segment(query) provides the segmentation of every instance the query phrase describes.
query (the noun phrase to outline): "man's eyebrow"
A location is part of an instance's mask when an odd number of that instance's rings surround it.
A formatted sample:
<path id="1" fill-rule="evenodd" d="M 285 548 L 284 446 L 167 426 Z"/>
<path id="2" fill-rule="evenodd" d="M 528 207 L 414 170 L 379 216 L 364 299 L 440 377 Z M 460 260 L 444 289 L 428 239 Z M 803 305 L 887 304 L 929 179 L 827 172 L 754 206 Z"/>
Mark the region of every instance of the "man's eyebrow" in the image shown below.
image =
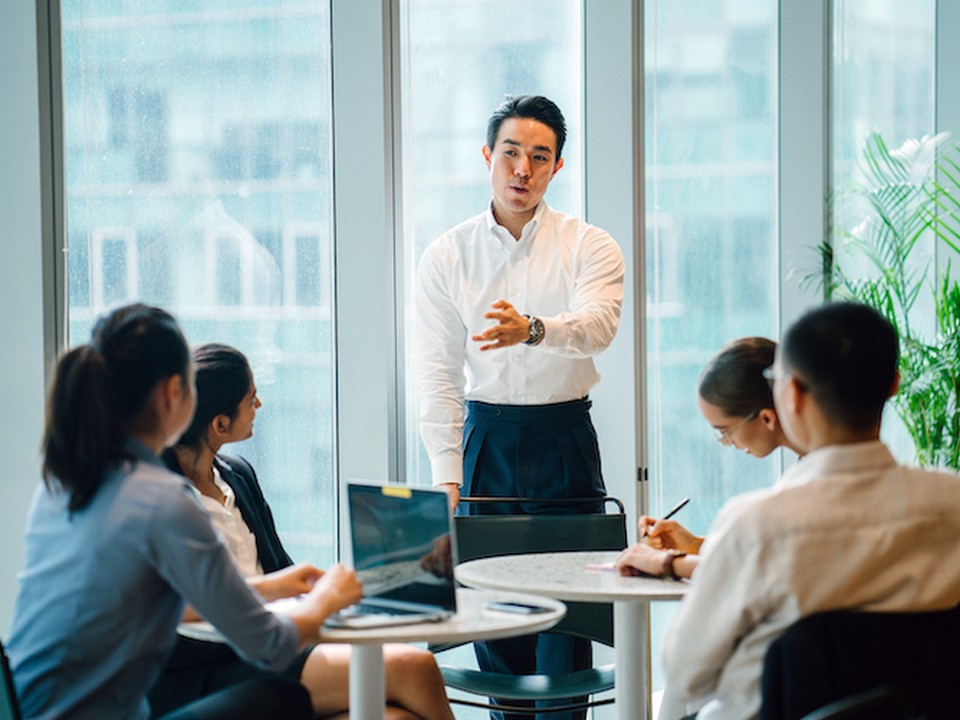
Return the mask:
<path id="1" fill-rule="evenodd" d="M 534 150 L 540 152 L 546 152 L 552 154 L 555 152 L 551 146 L 539 145 L 534 146 Z M 501 144 L 505 144 L 517 147 L 521 147 L 521 143 L 518 141 L 509 138 L 505 138 L 499 142 L 501 142 Z"/>

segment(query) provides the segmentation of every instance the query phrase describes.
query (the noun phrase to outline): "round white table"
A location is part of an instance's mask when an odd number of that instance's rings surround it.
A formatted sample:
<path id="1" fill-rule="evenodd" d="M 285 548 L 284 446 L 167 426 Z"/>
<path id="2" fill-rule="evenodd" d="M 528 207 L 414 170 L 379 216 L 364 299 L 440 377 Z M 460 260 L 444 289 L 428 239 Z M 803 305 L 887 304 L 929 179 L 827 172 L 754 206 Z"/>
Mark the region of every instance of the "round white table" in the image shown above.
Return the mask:
<path id="1" fill-rule="evenodd" d="M 382 645 L 391 642 L 417 642 L 440 643 L 495 639 L 540 632 L 548 629 L 561 620 L 566 612 L 565 606 L 556 600 L 513 591 L 505 592 L 485 590 L 457 589 L 457 614 L 446 621 L 363 629 L 323 629 L 318 639 L 322 643 L 344 643 L 352 645 L 350 668 L 350 717 L 359 720 L 383 720 L 385 711 L 385 682 Z M 223 636 L 207 622 L 181 623 L 177 631 L 182 635 L 196 639 L 223 642 Z M 536 604 L 549 608 L 545 613 L 521 614 L 487 609 L 487 603 L 510 601 Z M 270 605 L 278 610 L 289 600 Z"/>
<path id="2" fill-rule="evenodd" d="M 687 582 L 651 577 L 626 577 L 609 568 L 620 553 L 607 551 L 586 551 L 499 556 L 470 561 L 457 566 L 455 572 L 456 579 L 466 586 L 506 591 L 520 591 L 559 600 L 594 602 L 612 602 L 614 607 L 614 630 L 616 706 L 618 720 L 636 720 L 650 717 L 647 660 L 647 605 L 652 600 L 681 600 L 688 586 Z"/>

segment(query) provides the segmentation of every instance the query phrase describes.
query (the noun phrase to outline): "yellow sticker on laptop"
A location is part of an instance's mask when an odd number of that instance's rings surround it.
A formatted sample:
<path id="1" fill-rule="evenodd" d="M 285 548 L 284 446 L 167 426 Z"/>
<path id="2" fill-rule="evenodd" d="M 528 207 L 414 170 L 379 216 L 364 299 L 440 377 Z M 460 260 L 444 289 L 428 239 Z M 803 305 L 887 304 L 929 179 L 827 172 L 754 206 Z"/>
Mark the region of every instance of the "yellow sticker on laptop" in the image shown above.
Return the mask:
<path id="1" fill-rule="evenodd" d="M 408 499 L 412 497 L 412 491 L 410 487 L 395 485 L 391 485 L 382 487 L 382 494 L 388 496 Z"/>

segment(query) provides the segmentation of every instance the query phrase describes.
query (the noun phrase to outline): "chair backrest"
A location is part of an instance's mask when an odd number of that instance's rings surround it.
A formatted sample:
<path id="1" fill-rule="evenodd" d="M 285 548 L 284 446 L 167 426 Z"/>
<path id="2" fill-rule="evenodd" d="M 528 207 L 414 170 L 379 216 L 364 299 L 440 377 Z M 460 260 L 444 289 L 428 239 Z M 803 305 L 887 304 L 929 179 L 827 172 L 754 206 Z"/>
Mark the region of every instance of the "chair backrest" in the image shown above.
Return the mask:
<path id="1" fill-rule="evenodd" d="M 622 550 L 627 544 L 626 518 L 622 503 L 615 498 L 608 498 L 619 510 L 613 513 L 553 514 L 499 514 L 459 515 L 454 518 L 459 562 L 491 556 L 540 552 L 554 552 L 584 550 Z M 612 606 L 608 604 L 567 602 L 567 616 L 552 631 L 585 637 L 609 645 L 613 645 L 613 623 Z M 468 497 L 460 502 L 472 502 Z M 594 506 L 603 506 L 594 500 Z"/>
<path id="2" fill-rule="evenodd" d="M 912 708 L 910 704 L 897 689 L 885 686 L 881 686 L 831 703 L 804 716 L 801 720 L 923 720 Z"/>
<path id="3" fill-rule="evenodd" d="M 2 663 L 2 683 L 0 683 L 0 720 L 21 720 L 18 703 L 13 683 L 12 674 L 3 644 L 0 641 L 0 663 Z"/>
<path id="4" fill-rule="evenodd" d="M 937 612 L 891 613 L 839 611 L 816 614 L 798 621 L 769 647 L 763 669 L 761 720 L 796 720 L 832 702 L 881 686 L 891 687 L 901 694 L 909 706 L 906 717 L 923 717 L 932 720 L 960 717 L 960 687 L 956 669 L 960 663 L 960 608 Z"/>

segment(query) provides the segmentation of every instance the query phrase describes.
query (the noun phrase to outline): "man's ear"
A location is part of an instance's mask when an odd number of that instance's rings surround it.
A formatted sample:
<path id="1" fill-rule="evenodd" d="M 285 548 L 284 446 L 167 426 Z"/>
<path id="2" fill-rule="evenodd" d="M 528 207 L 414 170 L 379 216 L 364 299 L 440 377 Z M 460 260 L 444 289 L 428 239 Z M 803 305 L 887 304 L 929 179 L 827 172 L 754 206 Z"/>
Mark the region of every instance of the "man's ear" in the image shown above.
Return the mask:
<path id="1" fill-rule="evenodd" d="M 783 396 L 785 400 L 786 410 L 791 416 L 799 416 L 804 411 L 806 403 L 809 401 L 808 393 L 796 380 L 792 375 L 789 375 L 782 380 L 786 387 L 783 390 Z"/>
<path id="2" fill-rule="evenodd" d="M 490 148 L 485 143 L 482 148 L 482 154 L 484 158 L 487 168 L 489 169 L 491 165 L 492 156 L 492 152 Z"/>
<path id="3" fill-rule="evenodd" d="M 551 180 L 563 166 L 564 162 L 564 158 L 562 157 L 557 160 L 551 176 Z"/>
<path id="4" fill-rule="evenodd" d="M 901 378 L 900 373 L 896 372 L 888 397 L 892 397 L 896 395 L 899 389 Z"/>

